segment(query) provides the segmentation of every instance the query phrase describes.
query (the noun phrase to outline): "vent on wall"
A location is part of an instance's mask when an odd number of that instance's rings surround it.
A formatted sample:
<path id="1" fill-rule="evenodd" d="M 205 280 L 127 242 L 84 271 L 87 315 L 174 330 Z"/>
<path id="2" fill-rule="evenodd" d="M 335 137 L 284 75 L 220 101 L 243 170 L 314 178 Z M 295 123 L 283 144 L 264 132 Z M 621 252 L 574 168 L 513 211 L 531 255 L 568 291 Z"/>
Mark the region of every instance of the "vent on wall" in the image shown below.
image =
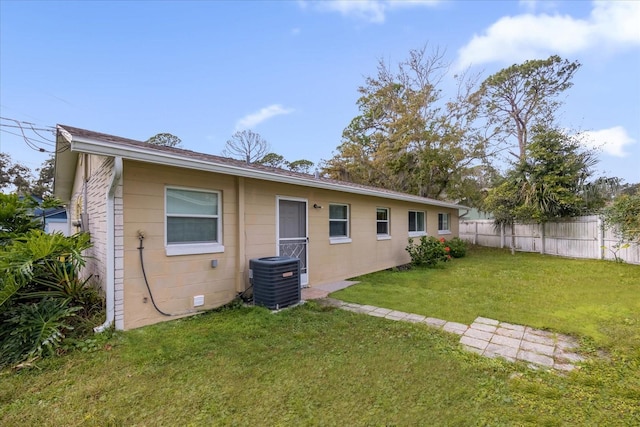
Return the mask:
<path id="1" fill-rule="evenodd" d="M 197 295 L 193 297 L 193 306 L 196 307 L 204 305 L 204 295 Z"/>

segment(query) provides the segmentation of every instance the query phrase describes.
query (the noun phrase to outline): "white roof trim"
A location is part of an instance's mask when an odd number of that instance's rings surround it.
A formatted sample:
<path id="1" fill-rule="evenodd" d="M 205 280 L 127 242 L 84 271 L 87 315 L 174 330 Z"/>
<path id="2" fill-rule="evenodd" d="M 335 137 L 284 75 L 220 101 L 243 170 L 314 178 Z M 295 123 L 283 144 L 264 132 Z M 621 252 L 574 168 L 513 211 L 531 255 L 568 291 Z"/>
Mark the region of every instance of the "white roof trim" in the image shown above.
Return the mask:
<path id="1" fill-rule="evenodd" d="M 370 188 L 361 188 L 344 184 L 323 181 L 312 176 L 308 178 L 291 176 L 265 171 L 251 169 L 181 156 L 172 153 L 155 151 L 151 152 L 142 148 L 78 136 L 74 135 L 71 141 L 71 150 L 86 153 L 105 156 L 119 156 L 124 159 L 135 160 L 149 163 L 193 169 L 243 177 L 315 188 L 345 192 L 349 193 L 417 203 L 454 209 L 468 209 L 467 207 L 455 204 L 407 194 L 391 193 Z"/>

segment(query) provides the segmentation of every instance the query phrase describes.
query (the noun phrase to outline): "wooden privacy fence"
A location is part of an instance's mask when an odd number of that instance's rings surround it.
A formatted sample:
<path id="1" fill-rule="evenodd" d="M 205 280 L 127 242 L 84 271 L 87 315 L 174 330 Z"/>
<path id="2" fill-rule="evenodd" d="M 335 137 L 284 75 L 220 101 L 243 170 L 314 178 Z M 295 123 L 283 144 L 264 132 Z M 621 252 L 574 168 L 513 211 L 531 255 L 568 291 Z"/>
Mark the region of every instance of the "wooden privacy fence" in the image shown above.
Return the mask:
<path id="1" fill-rule="evenodd" d="M 614 247 L 619 241 L 612 230 L 604 227 L 602 220 L 597 216 L 584 216 L 543 224 L 514 224 L 515 240 L 515 250 L 570 257 L 615 260 Z M 511 226 L 499 226 L 494 224 L 493 220 L 461 220 L 459 231 L 460 238 L 478 245 L 492 247 L 511 247 Z M 640 244 L 631 244 L 628 248 L 617 250 L 617 257 L 628 263 L 640 264 Z"/>

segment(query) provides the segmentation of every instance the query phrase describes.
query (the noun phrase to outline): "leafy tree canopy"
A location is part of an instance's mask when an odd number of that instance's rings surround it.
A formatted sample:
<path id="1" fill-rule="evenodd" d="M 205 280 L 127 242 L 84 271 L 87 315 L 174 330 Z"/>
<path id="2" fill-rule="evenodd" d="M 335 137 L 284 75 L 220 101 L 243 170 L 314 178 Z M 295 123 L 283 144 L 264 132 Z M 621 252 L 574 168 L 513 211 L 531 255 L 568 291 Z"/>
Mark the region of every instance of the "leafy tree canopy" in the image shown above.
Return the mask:
<path id="1" fill-rule="evenodd" d="M 435 198 L 463 199 L 470 190 L 478 192 L 478 185 L 470 186 L 479 171 L 473 169 L 485 158 L 486 140 L 473 125 L 477 110 L 476 80 L 465 75 L 457 76 L 457 94 L 446 100 L 442 93 L 441 86 L 449 65 L 444 59 L 444 54 L 437 49 L 429 54 L 425 48 L 410 51 L 409 58 L 399 63 L 395 72 L 385 61 L 380 60 L 376 76 L 366 78 L 365 83 L 359 90 L 361 95 L 357 102 L 360 112 L 343 131 L 342 143 L 333 157 L 323 163 L 323 173 L 334 178 Z"/>
<path id="2" fill-rule="evenodd" d="M 149 138 L 146 142 L 149 143 L 161 146 L 170 147 L 174 147 L 179 148 L 182 142 L 180 138 L 170 133 L 159 133 Z"/>
<path id="3" fill-rule="evenodd" d="M 634 242 L 640 244 L 640 191 L 636 190 L 636 192 L 631 194 L 622 194 L 616 197 L 611 205 L 604 209 L 603 214 L 605 223 L 615 229 L 617 233 L 623 241 Z"/>
<path id="4" fill-rule="evenodd" d="M 588 182 L 592 168 L 596 162 L 593 152 L 584 150 L 578 140 L 565 134 L 558 130 L 535 127 L 532 140 L 526 148 L 526 158 L 518 161 L 501 184 L 489 191 L 485 203 L 485 210 L 493 213 L 497 223 L 511 223 L 515 221 L 530 222 L 544 222 L 557 218 L 577 216 L 593 212 L 604 204 L 604 198 L 598 193 L 591 190 L 593 183 Z"/>
<path id="5" fill-rule="evenodd" d="M 283 156 L 272 152 L 267 154 L 261 159 L 255 163 L 261 164 L 267 166 L 278 168 L 284 168 L 288 163 Z"/>
<path id="6" fill-rule="evenodd" d="M 296 172 L 305 173 L 310 173 L 311 168 L 314 166 L 314 163 L 310 161 L 305 159 L 300 159 L 302 160 L 297 160 L 292 162 L 288 162 L 287 166 L 289 170 Z"/>

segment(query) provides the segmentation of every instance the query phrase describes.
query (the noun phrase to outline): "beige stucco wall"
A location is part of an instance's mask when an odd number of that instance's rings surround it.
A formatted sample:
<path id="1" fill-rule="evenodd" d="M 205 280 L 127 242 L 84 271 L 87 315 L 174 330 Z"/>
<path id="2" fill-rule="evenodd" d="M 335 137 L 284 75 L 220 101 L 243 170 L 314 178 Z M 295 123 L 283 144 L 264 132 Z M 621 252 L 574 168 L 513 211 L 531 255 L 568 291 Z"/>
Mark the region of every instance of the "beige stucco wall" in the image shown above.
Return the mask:
<path id="1" fill-rule="evenodd" d="M 152 304 L 143 277 L 139 253 L 138 229 L 145 233 L 143 256 L 146 274 L 155 302 L 162 311 L 171 314 L 188 314 L 197 310 L 214 308 L 229 302 L 236 296 L 235 282 L 237 221 L 236 208 L 237 204 L 236 193 L 237 178 L 229 176 L 147 164 L 137 162 L 125 161 L 123 175 L 124 234 L 123 238 L 124 258 L 124 296 L 125 330 L 168 319 L 156 311 Z M 167 256 L 165 250 L 165 234 L 164 199 L 166 185 L 198 189 L 220 191 L 222 195 L 222 217 L 224 253 L 171 256 Z M 204 295 L 205 305 L 194 308 L 193 297 L 197 295 Z M 218 268 L 211 268 L 211 260 L 218 260 Z"/>
<path id="2" fill-rule="evenodd" d="M 416 204 L 318 189 L 164 166 L 125 161 L 123 176 L 123 269 L 124 328 L 129 329 L 165 320 L 153 307 L 143 278 L 139 255 L 138 229 L 144 231 L 144 259 L 147 278 L 157 305 L 167 313 L 182 315 L 219 306 L 229 302 L 248 285 L 248 261 L 253 258 L 276 255 L 276 205 L 278 196 L 305 199 L 308 203 L 309 255 L 309 286 L 332 282 L 410 262 L 405 249 L 408 237 L 408 209 L 427 212 L 427 233 L 438 236 L 437 219 L 438 212 L 449 212 L 452 216 L 452 234 L 444 237 L 450 238 L 458 234 L 457 210 L 437 208 Z M 164 197 L 166 186 L 220 191 L 222 199 L 223 253 L 169 256 L 165 252 L 165 228 Z M 352 242 L 344 244 L 329 244 L 329 203 L 345 203 L 350 205 L 350 226 Z M 390 208 L 391 240 L 378 240 L 376 233 L 376 207 Z M 193 299 L 197 295 L 204 295 L 205 306 L 194 307 Z M 212 268 L 211 260 L 217 260 L 218 268 Z M 313 209 L 314 204 L 322 205 L 322 209 Z"/>
<path id="3" fill-rule="evenodd" d="M 408 243 L 408 210 L 426 211 L 427 220 L 427 233 L 438 237 L 438 213 L 451 213 L 451 234 L 441 235 L 447 239 L 458 235 L 457 210 L 432 207 L 419 204 L 326 190 L 246 179 L 246 219 L 245 224 L 247 235 L 246 259 L 276 255 L 276 201 L 278 196 L 304 199 L 308 202 L 309 258 L 308 270 L 310 286 L 336 281 L 408 263 L 410 259 L 405 249 Z M 349 204 L 350 210 L 350 243 L 331 244 L 329 236 L 329 203 Z M 390 240 L 378 240 L 376 232 L 376 207 L 390 208 Z M 313 208 L 314 204 L 323 207 L 319 209 Z"/>

